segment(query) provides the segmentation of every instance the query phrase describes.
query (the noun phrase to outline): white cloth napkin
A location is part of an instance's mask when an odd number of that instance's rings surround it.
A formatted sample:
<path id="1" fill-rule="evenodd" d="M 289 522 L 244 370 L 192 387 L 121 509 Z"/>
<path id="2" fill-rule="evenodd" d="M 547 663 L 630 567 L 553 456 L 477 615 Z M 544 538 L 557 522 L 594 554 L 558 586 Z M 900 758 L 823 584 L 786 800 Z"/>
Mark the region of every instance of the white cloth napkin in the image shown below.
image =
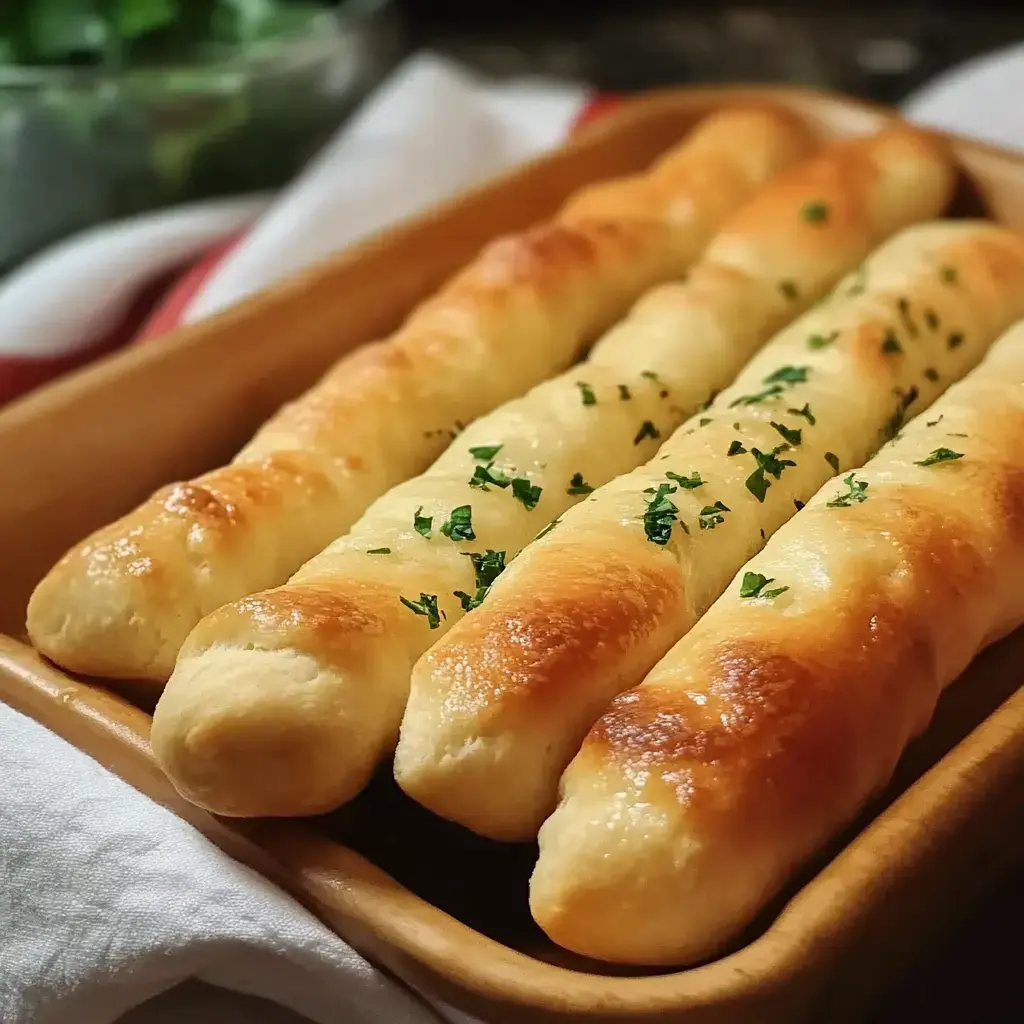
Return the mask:
<path id="1" fill-rule="evenodd" d="M 437 1024 L 437 1012 L 368 964 L 290 898 L 219 851 L 197 833 L 37 724 L 0 705 L 0 1023 L 5 1024 L 105 1024 L 188 977 L 268 999 L 321 1024 Z M 188 316 L 200 318 L 372 231 L 560 141 L 587 97 L 581 86 L 527 81 L 491 86 L 436 58 L 424 55 L 403 66 L 298 181 L 281 196 L 195 299 Z M 0 346 L 10 353 L 71 351 L 118 314 L 133 281 L 144 279 L 260 215 L 265 201 L 259 197 L 164 214 L 88 233 L 39 258 L 0 286 Z M 177 1007 L 163 999 L 151 1004 L 152 1020 L 252 1020 L 253 1003 L 243 1000 L 234 1019 L 225 1001 L 191 985 Z M 38 296 L 63 295 L 60 315 Z M 131 1012 L 133 1024 L 148 1020 L 145 1007 Z M 260 1019 L 270 1021 L 275 1013 L 264 1005 Z"/>

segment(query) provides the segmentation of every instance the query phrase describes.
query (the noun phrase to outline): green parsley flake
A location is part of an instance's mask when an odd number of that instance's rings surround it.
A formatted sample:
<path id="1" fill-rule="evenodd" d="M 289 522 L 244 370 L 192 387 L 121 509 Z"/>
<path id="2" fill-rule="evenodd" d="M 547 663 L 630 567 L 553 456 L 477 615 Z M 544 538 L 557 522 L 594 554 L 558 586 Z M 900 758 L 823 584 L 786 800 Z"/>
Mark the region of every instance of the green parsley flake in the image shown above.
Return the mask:
<path id="1" fill-rule="evenodd" d="M 915 386 L 911 386 L 906 392 L 902 392 L 897 388 L 895 392 L 898 398 L 897 408 L 883 429 L 883 436 L 891 439 L 897 435 L 905 420 L 906 414 L 909 408 L 919 396 L 919 389 Z"/>
<path id="2" fill-rule="evenodd" d="M 903 354 L 903 349 L 895 333 L 890 329 L 883 340 L 881 348 L 884 353 L 889 354 Z"/>
<path id="3" fill-rule="evenodd" d="M 931 427 L 937 425 L 941 422 L 944 417 L 944 414 L 940 414 L 935 420 L 926 421 L 926 426 Z"/>
<path id="4" fill-rule="evenodd" d="M 497 445 L 472 447 L 468 450 L 474 459 L 483 462 L 489 462 L 494 459 L 503 446 L 501 443 Z"/>
<path id="5" fill-rule="evenodd" d="M 957 272 L 955 267 L 947 265 L 940 268 L 940 277 L 943 282 L 949 284 L 957 284 Z"/>
<path id="6" fill-rule="evenodd" d="M 537 505 L 542 493 L 542 488 L 538 485 L 532 485 L 528 479 L 524 478 L 515 478 L 511 484 L 513 496 L 528 510 L 533 510 Z"/>
<path id="7" fill-rule="evenodd" d="M 745 454 L 747 450 L 739 439 L 737 439 L 732 441 L 727 452 L 727 456 L 733 456 L 741 454 Z"/>
<path id="8" fill-rule="evenodd" d="M 964 336 L 962 332 L 953 332 L 948 336 L 947 343 L 948 349 L 953 350 L 960 346 L 964 340 Z"/>
<path id="9" fill-rule="evenodd" d="M 924 370 L 923 374 L 926 379 L 934 383 L 939 381 L 939 373 L 933 368 L 929 367 Z"/>
<path id="10" fill-rule="evenodd" d="M 768 590 L 764 589 L 777 580 L 773 578 L 768 578 L 761 574 L 749 571 L 744 573 L 741 583 L 740 597 L 745 599 L 754 598 L 772 599 L 789 590 L 788 586 Z"/>
<path id="11" fill-rule="evenodd" d="M 582 495 L 590 493 L 595 489 L 585 482 L 581 473 L 577 472 L 571 477 L 570 485 L 567 489 L 566 493 L 570 495 Z"/>
<path id="12" fill-rule="evenodd" d="M 798 499 L 794 499 L 794 505 L 797 512 L 801 511 L 805 507 L 805 503 Z"/>
<path id="13" fill-rule="evenodd" d="M 489 484 L 502 488 L 507 488 L 513 481 L 500 471 L 492 469 L 494 464 L 490 462 L 483 466 L 476 466 L 472 477 L 469 482 L 470 487 L 489 491 Z"/>
<path id="14" fill-rule="evenodd" d="M 701 428 L 713 422 L 712 418 L 707 417 L 703 417 L 699 419 L 698 424 Z"/>
<path id="15" fill-rule="evenodd" d="M 807 344 L 810 349 L 815 350 L 819 350 L 827 347 L 834 343 L 839 337 L 840 333 L 837 329 L 826 335 L 819 333 L 814 333 L 809 336 Z"/>
<path id="16" fill-rule="evenodd" d="M 803 417 L 812 426 L 816 424 L 816 420 L 810 409 L 809 403 L 807 403 L 801 408 L 791 408 L 787 409 L 787 412 L 793 415 Z"/>
<path id="17" fill-rule="evenodd" d="M 451 512 L 449 517 L 441 527 L 441 533 L 453 541 L 476 540 L 472 525 L 472 509 L 470 505 L 464 505 L 454 508 Z"/>
<path id="18" fill-rule="evenodd" d="M 945 447 L 936 448 L 928 457 L 914 464 L 925 467 L 958 460 L 963 458 L 963 453 L 959 453 Z"/>
<path id="19" fill-rule="evenodd" d="M 475 573 L 476 593 L 472 596 L 461 590 L 453 591 L 454 596 L 460 599 L 463 610 L 468 612 L 481 605 L 493 582 L 506 569 L 505 560 L 506 552 L 489 549 L 485 553 L 471 552 L 463 554 L 471 559 Z"/>
<path id="20" fill-rule="evenodd" d="M 414 530 L 427 539 L 432 535 L 432 521 L 433 517 L 425 517 L 421 515 L 423 508 L 421 505 L 414 514 Z"/>
<path id="21" fill-rule="evenodd" d="M 804 204 L 801 213 L 803 220 L 808 223 L 824 223 L 828 218 L 828 208 L 826 204 L 820 201 L 812 201 Z"/>
<path id="22" fill-rule="evenodd" d="M 704 482 L 698 472 L 694 471 L 689 477 L 675 473 L 671 471 L 666 471 L 665 476 L 670 480 L 675 482 L 681 489 L 695 489 L 703 486 Z"/>
<path id="23" fill-rule="evenodd" d="M 929 330 L 934 331 L 938 329 L 940 322 L 938 315 L 934 309 L 929 308 L 925 308 L 924 313 L 924 317 L 925 323 Z"/>
<path id="24" fill-rule="evenodd" d="M 792 385 L 806 382 L 809 367 L 805 366 L 795 366 L 787 365 L 780 368 L 764 378 L 764 383 L 768 384 L 783 383 Z"/>
<path id="25" fill-rule="evenodd" d="M 419 601 L 413 601 L 403 596 L 399 596 L 401 603 L 417 615 L 427 617 L 429 629 L 439 628 L 442 617 L 446 617 L 443 611 L 439 612 L 437 596 L 421 593 Z"/>
<path id="26" fill-rule="evenodd" d="M 590 406 L 596 404 L 596 396 L 591 386 L 585 382 L 577 381 L 576 384 L 580 391 L 583 406 Z"/>
<path id="27" fill-rule="evenodd" d="M 798 297 L 798 291 L 796 283 L 791 280 L 784 280 L 779 282 L 779 290 L 783 297 L 790 301 L 796 301 Z"/>
<path id="28" fill-rule="evenodd" d="M 649 500 L 642 517 L 646 538 L 653 543 L 663 546 L 667 544 L 671 536 L 673 525 L 678 517 L 678 507 L 667 497 L 678 489 L 671 484 L 660 484 L 657 489 L 649 489 L 654 496 Z"/>
<path id="29" fill-rule="evenodd" d="M 644 420 L 633 442 L 636 445 L 646 438 L 658 439 L 662 436 L 651 420 Z"/>
<path id="30" fill-rule="evenodd" d="M 847 488 L 847 492 L 837 494 L 833 500 L 826 503 L 828 508 L 848 508 L 854 503 L 859 503 L 867 500 L 866 491 L 869 485 L 864 481 L 857 481 L 854 473 L 850 473 L 843 481 Z"/>
<path id="31" fill-rule="evenodd" d="M 792 460 L 776 458 L 780 453 L 789 450 L 789 446 L 784 444 L 775 448 L 772 452 L 765 454 L 755 448 L 751 448 L 751 453 L 754 457 L 758 468 L 745 480 L 745 486 L 756 497 L 758 501 L 763 503 L 770 485 L 767 475 L 779 480 L 785 468 L 792 467 L 797 464 Z"/>
<path id="32" fill-rule="evenodd" d="M 699 525 L 700 529 L 714 529 L 716 525 L 724 523 L 725 519 L 723 514 L 732 510 L 720 501 L 716 501 L 713 505 L 706 506 L 699 512 Z"/>
<path id="33" fill-rule="evenodd" d="M 392 549 L 388 547 L 382 547 L 380 548 L 370 549 L 365 553 L 372 555 L 385 555 L 391 553 Z"/>
<path id="34" fill-rule="evenodd" d="M 790 428 L 784 424 L 773 421 L 769 423 L 791 446 L 798 447 L 802 442 L 802 430 Z"/>
<path id="35" fill-rule="evenodd" d="M 831 452 L 826 452 L 824 457 L 835 473 L 838 473 L 840 469 L 840 462 L 838 456 Z"/>
<path id="36" fill-rule="evenodd" d="M 624 401 L 631 399 L 631 392 L 627 385 L 623 384 L 619 384 L 618 387 L 619 398 Z"/>

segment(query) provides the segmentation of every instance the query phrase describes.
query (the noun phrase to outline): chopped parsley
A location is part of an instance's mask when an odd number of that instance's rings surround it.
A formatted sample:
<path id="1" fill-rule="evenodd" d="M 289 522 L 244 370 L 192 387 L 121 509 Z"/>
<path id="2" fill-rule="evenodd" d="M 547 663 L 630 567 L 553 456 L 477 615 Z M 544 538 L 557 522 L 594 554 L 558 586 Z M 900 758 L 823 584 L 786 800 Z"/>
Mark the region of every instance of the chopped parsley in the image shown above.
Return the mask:
<path id="1" fill-rule="evenodd" d="M 935 420 L 926 421 L 926 426 L 931 427 L 937 425 L 941 422 L 944 417 L 944 414 L 940 414 Z"/>
<path id="2" fill-rule="evenodd" d="M 794 505 L 797 512 L 801 511 L 805 507 L 805 503 L 798 499 L 794 499 Z"/>
<path id="3" fill-rule="evenodd" d="M 414 530 L 427 539 L 432 535 L 432 523 L 433 517 L 425 517 L 421 515 L 423 508 L 421 505 L 414 514 Z"/>
<path id="4" fill-rule="evenodd" d="M 633 442 L 636 445 L 646 438 L 657 439 L 662 436 L 651 420 L 644 420 Z"/>
<path id="5" fill-rule="evenodd" d="M 709 424 L 713 421 L 711 417 L 703 417 L 699 419 L 698 424 L 701 428 Z"/>
<path id="6" fill-rule="evenodd" d="M 824 223 L 828 218 L 828 208 L 826 204 L 820 201 L 814 201 L 805 203 L 802 209 L 801 214 L 804 221 L 810 223 Z"/>
<path id="7" fill-rule="evenodd" d="M 798 297 L 798 290 L 795 282 L 791 280 L 783 280 L 778 283 L 779 290 L 783 297 L 790 301 L 796 301 Z"/>
<path id="8" fill-rule="evenodd" d="M 882 342 L 882 351 L 887 354 L 903 354 L 903 349 L 897 337 L 890 328 Z"/>
<path id="9" fill-rule="evenodd" d="M 850 473 L 843 481 L 847 488 L 845 493 L 841 492 L 831 501 L 827 502 L 827 508 L 849 508 L 854 502 L 859 503 L 867 500 L 866 491 L 869 485 L 864 481 L 857 481 L 854 473 Z"/>
<path id="10" fill-rule="evenodd" d="M 742 395 L 730 403 L 730 408 L 741 405 L 751 405 L 760 403 L 776 397 L 784 393 L 784 387 L 780 384 L 775 383 L 762 391 L 751 395 Z"/>
<path id="11" fill-rule="evenodd" d="M 787 365 L 780 368 L 764 378 L 764 384 L 784 383 L 792 385 L 806 382 L 809 367 L 805 366 L 795 366 Z"/>
<path id="12" fill-rule="evenodd" d="M 959 453 L 945 447 L 941 447 L 936 449 L 928 456 L 923 460 L 917 462 L 914 464 L 925 467 L 958 460 L 963 458 L 963 453 Z"/>
<path id="13" fill-rule="evenodd" d="M 931 382 L 938 382 L 939 378 L 938 372 L 934 368 L 930 367 L 924 370 L 923 373 L 924 377 Z"/>
<path id="14" fill-rule="evenodd" d="M 653 382 L 657 383 L 661 383 L 659 378 L 657 374 L 653 371 L 645 370 L 640 372 L 640 376 Z"/>
<path id="15" fill-rule="evenodd" d="M 802 433 L 801 429 L 789 428 L 784 424 L 773 421 L 769 423 L 790 445 L 796 447 L 802 443 Z"/>
<path id="16" fill-rule="evenodd" d="M 473 475 L 469 482 L 470 487 L 489 491 L 489 484 L 506 489 L 513 481 L 500 471 L 493 469 L 493 463 L 489 462 L 485 465 L 479 465 L 475 467 Z"/>
<path id="17" fill-rule="evenodd" d="M 632 396 L 629 387 L 624 384 L 618 384 L 618 391 L 620 400 L 630 400 Z"/>
<path id="18" fill-rule="evenodd" d="M 812 426 L 816 424 L 816 420 L 810 409 L 809 403 L 807 403 L 801 408 L 791 408 L 787 409 L 787 412 L 793 415 L 803 417 Z"/>
<path id="19" fill-rule="evenodd" d="M 570 485 L 567 489 L 566 493 L 570 495 L 582 495 L 590 493 L 595 489 L 585 482 L 581 473 L 577 472 L 571 477 Z"/>
<path id="20" fill-rule="evenodd" d="M 392 549 L 388 547 L 382 547 L 380 548 L 370 549 L 365 553 L 372 555 L 384 555 L 392 553 Z"/>
<path id="21" fill-rule="evenodd" d="M 489 549 L 485 553 L 471 552 L 463 553 L 472 560 L 475 573 L 476 594 L 472 595 L 460 590 L 454 591 L 454 596 L 460 599 L 463 610 L 468 612 L 479 606 L 486 596 L 492 583 L 506 569 L 505 560 L 506 552 Z"/>
<path id="22" fill-rule="evenodd" d="M 675 482 L 680 488 L 687 489 L 695 489 L 703 486 L 704 482 L 698 472 L 694 471 L 689 477 L 675 473 L 671 471 L 666 471 L 665 476 L 670 480 Z"/>
<path id="23" fill-rule="evenodd" d="M 730 508 L 720 501 L 716 501 L 713 505 L 706 506 L 699 512 L 699 525 L 700 529 L 714 529 L 716 525 L 724 523 L 725 519 L 723 513 L 732 511 Z"/>
<path id="24" fill-rule="evenodd" d="M 963 343 L 964 339 L 963 333 L 959 332 L 953 332 L 948 336 L 947 343 L 947 347 L 951 350 L 955 349 Z"/>
<path id="25" fill-rule="evenodd" d="M 835 473 L 838 473 L 840 468 L 840 462 L 838 456 L 831 452 L 826 452 L 824 457 Z"/>
<path id="26" fill-rule="evenodd" d="M 925 323 L 929 330 L 935 331 L 939 327 L 940 321 L 938 315 L 933 308 L 925 308 L 924 313 L 924 317 Z"/>
<path id="27" fill-rule="evenodd" d="M 745 454 L 747 450 L 739 439 L 737 439 L 732 441 L 727 452 L 727 456 L 733 456 L 741 454 Z"/>
<path id="28" fill-rule="evenodd" d="M 813 350 L 817 350 L 825 348 L 834 343 L 838 338 L 840 333 L 837 329 L 826 335 L 819 333 L 814 333 L 809 336 L 807 343 L 809 348 Z"/>
<path id="29" fill-rule="evenodd" d="M 649 489 L 653 494 L 646 507 L 642 519 L 647 539 L 653 543 L 663 546 L 667 544 L 671 536 L 673 525 L 678 516 L 678 507 L 667 497 L 678 489 L 671 484 L 660 484 L 657 489 Z"/>
<path id="30" fill-rule="evenodd" d="M 883 430 L 883 437 L 894 438 L 904 423 L 907 411 L 920 394 L 917 386 L 911 386 L 906 392 L 902 392 L 897 389 L 895 393 L 898 397 L 898 402 L 896 410 L 887 422 Z"/>
<path id="31" fill-rule="evenodd" d="M 766 590 L 765 588 L 777 581 L 773 578 L 767 578 L 761 574 L 749 571 L 744 573 L 741 583 L 740 597 L 745 599 L 752 598 L 759 598 L 772 599 L 789 590 L 788 586 Z"/>
<path id="32" fill-rule="evenodd" d="M 503 446 L 501 443 L 497 445 L 472 447 L 468 450 L 475 460 L 486 462 L 492 461 Z"/>
<path id="33" fill-rule="evenodd" d="M 756 497 L 758 501 L 763 503 L 770 485 L 767 475 L 779 480 L 785 468 L 797 465 L 794 461 L 777 457 L 780 453 L 789 450 L 789 446 L 784 444 L 777 447 L 770 453 L 763 453 L 754 447 L 750 450 L 757 463 L 757 469 L 745 480 L 745 486 Z"/>
<path id="34" fill-rule="evenodd" d="M 581 381 L 577 381 L 576 386 L 580 389 L 582 404 L 588 406 L 596 404 L 597 399 L 595 393 L 590 385 Z"/>
<path id="35" fill-rule="evenodd" d="M 955 267 L 948 265 L 946 265 L 940 268 L 940 277 L 943 282 L 949 284 L 953 284 L 957 283 L 957 272 Z"/>
<path id="36" fill-rule="evenodd" d="M 900 297 L 897 304 L 900 316 L 907 330 L 911 337 L 916 337 L 918 334 L 918 327 L 911 317 L 909 300 L 905 297 Z"/>
<path id="37" fill-rule="evenodd" d="M 454 508 L 451 512 L 449 517 L 441 527 L 441 533 L 453 541 L 476 540 L 472 525 L 472 509 L 470 505 L 464 505 Z"/>
<path id="38" fill-rule="evenodd" d="M 719 392 L 718 390 L 713 390 L 705 401 L 699 407 L 699 411 L 707 411 L 713 403 Z"/>
<path id="39" fill-rule="evenodd" d="M 536 507 L 542 493 L 542 488 L 538 485 L 533 485 L 527 478 L 515 478 L 511 484 L 513 496 L 528 510 L 532 510 Z"/>
<path id="40" fill-rule="evenodd" d="M 430 630 L 440 627 L 441 618 L 445 617 L 443 611 L 439 613 L 437 596 L 421 593 L 419 601 L 414 601 L 400 595 L 400 602 L 418 616 L 426 616 Z"/>

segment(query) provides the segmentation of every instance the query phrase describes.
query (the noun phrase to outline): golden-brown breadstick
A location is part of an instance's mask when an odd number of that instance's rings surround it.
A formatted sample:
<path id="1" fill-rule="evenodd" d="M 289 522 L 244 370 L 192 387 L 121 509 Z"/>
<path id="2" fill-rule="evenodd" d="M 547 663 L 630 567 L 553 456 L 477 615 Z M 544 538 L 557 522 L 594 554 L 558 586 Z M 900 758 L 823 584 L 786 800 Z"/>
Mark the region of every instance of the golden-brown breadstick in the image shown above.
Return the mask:
<path id="1" fill-rule="evenodd" d="M 682 273 L 693 262 L 722 220 L 772 175 L 804 154 L 810 145 L 807 129 L 781 111 L 730 110 L 710 116 L 647 174 L 589 189 L 547 224 L 494 243 L 435 297 L 418 308 L 395 335 L 343 358 L 318 385 L 274 416 L 229 466 L 161 490 L 139 508 L 73 547 L 38 585 L 28 607 L 28 631 L 36 647 L 69 670 L 95 675 L 164 681 L 184 638 L 201 617 L 230 600 L 285 581 L 303 562 L 352 525 L 373 499 L 433 461 L 462 425 L 565 367 L 649 286 Z"/>
<path id="2" fill-rule="evenodd" d="M 942 689 L 957 677 L 982 648 L 1024 622 L 1024 322 L 1006 334 L 979 368 L 913 421 L 862 469 L 833 478 L 741 571 L 696 627 L 664 657 L 640 686 L 618 697 L 595 726 L 563 778 L 563 802 L 541 830 L 541 856 L 532 881 L 533 915 L 556 942 L 592 957 L 632 963 L 678 964 L 708 957 L 733 940 L 795 871 L 884 787 L 908 742 L 926 727 Z"/>
<path id="3" fill-rule="evenodd" d="M 152 745 L 162 765 L 184 795 L 224 814 L 301 814 L 336 806 L 359 790 L 376 764 L 392 750 L 408 693 L 412 665 L 434 640 L 482 598 L 487 584 L 546 523 L 600 485 L 646 460 L 666 436 L 714 390 L 726 385 L 757 345 L 814 301 L 870 251 L 875 241 L 906 223 L 936 214 L 949 195 L 953 174 L 941 146 L 907 127 L 897 127 L 874 137 L 838 143 L 780 176 L 730 220 L 686 280 L 657 288 L 596 345 L 589 360 L 477 421 L 425 474 L 403 483 L 376 502 L 350 532 L 304 566 L 287 585 L 226 606 L 204 620 L 187 641 L 155 715 Z M 796 292 L 779 289 L 779 279 L 792 282 Z"/>
<path id="4" fill-rule="evenodd" d="M 494 839 L 529 839 L 555 805 L 558 779 L 596 718 L 616 693 L 636 684 L 720 594 L 741 564 L 840 466 L 859 465 L 881 444 L 894 421 L 924 406 L 977 363 L 993 340 L 1024 311 L 1024 238 L 987 221 L 948 221 L 908 229 L 879 250 L 827 300 L 771 340 L 711 407 L 676 432 L 647 465 L 610 483 L 570 510 L 552 531 L 526 548 L 492 587 L 485 603 L 451 630 L 416 668 L 397 758 L 398 778 L 405 789 L 440 813 Z"/>

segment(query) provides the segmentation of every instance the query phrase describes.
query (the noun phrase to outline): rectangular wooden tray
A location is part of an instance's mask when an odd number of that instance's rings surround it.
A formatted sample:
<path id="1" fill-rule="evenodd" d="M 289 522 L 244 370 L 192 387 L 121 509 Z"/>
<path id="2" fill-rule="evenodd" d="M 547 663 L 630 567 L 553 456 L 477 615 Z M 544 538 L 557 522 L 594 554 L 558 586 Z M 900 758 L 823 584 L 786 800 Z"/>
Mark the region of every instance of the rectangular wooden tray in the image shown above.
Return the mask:
<path id="1" fill-rule="evenodd" d="M 340 354 L 385 333 L 489 238 L 549 216 L 569 193 L 590 180 L 640 169 L 707 112 L 726 104 L 772 101 L 798 112 L 825 138 L 877 129 L 892 113 L 841 97 L 785 88 L 681 90 L 635 101 L 564 149 L 375 239 L 223 315 L 153 344 L 113 356 L 0 412 L 0 632 L 0 698 L 46 725 L 160 803 L 174 810 L 230 853 L 281 883 L 359 950 L 406 982 L 489 1021 L 748 1022 L 842 1021 L 854 1018 L 866 998 L 912 964 L 984 892 L 1024 860 L 1024 827 L 1016 810 L 1024 801 L 1024 692 L 1018 693 L 1024 631 L 989 649 L 945 695 L 930 729 L 906 754 L 886 795 L 782 896 L 732 954 L 690 970 L 647 974 L 607 968 L 558 951 L 531 922 L 525 900 L 534 847 L 491 844 L 434 818 L 401 795 L 385 771 L 357 801 L 335 814 L 309 821 L 241 822 L 218 819 L 183 803 L 155 766 L 148 747 L 149 713 L 132 703 L 133 693 L 74 679 L 41 660 L 21 642 L 25 604 L 32 586 L 65 548 L 167 482 L 225 460 L 273 409 L 308 385 Z M 964 174 L 958 209 L 1024 228 L 1024 157 L 964 140 L 953 140 Z"/>

